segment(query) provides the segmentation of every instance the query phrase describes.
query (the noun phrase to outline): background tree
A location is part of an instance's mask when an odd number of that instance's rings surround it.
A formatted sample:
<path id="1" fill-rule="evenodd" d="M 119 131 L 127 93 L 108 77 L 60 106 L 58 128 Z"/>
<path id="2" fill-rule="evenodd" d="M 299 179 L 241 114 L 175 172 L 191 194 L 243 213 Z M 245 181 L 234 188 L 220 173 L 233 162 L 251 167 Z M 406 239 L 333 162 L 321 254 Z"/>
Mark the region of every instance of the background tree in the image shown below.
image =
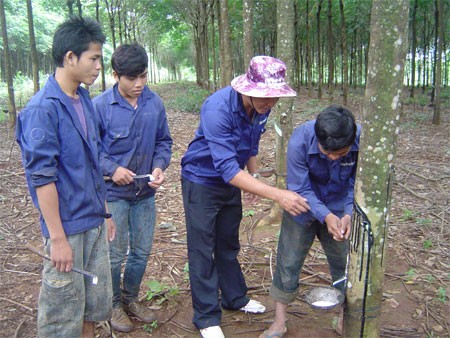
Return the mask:
<path id="1" fill-rule="evenodd" d="M 354 225 L 352 230 L 348 286 L 344 319 L 344 337 L 380 337 L 380 314 L 383 291 L 385 261 L 384 256 L 388 238 L 388 218 L 391 196 L 391 187 L 393 176 L 392 170 L 396 152 L 396 141 L 400 116 L 405 58 L 408 46 L 407 23 L 404 18 L 409 13 L 409 0 L 373 0 L 371 13 L 370 46 L 368 66 L 368 81 L 366 85 L 363 108 L 363 132 L 361 137 L 359 161 L 355 189 L 355 200 L 367 217 L 367 221 L 362 227 L 358 224 Z"/>
<path id="2" fill-rule="evenodd" d="M 243 62 L 245 66 L 249 64 L 251 59 L 254 55 L 253 42 L 254 41 L 253 36 L 253 22 L 254 0 L 244 0 L 243 3 L 243 51 L 244 57 Z"/>
<path id="3" fill-rule="evenodd" d="M 437 41 L 435 69 L 435 99 L 433 119 L 433 124 L 438 125 L 440 124 L 441 106 L 441 80 L 442 68 L 441 70 L 442 61 L 444 34 L 445 29 L 444 26 L 444 12 L 443 0 L 435 0 L 437 13 L 436 16 L 436 28 L 438 37 Z"/>
<path id="4" fill-rule="evenodd" d="M 220 12 L 220 22 L 219 20 L 220 31 L 222 32 L 221 45 L 220 49 L 221 51 L 221 68 L 221 87 L 224 87 L 230 84 L 233 76 L 233 70 L 231 54 L 231 38 L 229 21 L 228 8 L 228 0 L 219 0 Z"/>
<path id="5" fill-rule="evenodd" d="M 276 4 L 277 22 L 277 57 L 285 62 L 287 70 L 286 75 L 286 82 L 292 86 L 294 75 L 294 48 L 295 26 L 294 21 L 295 17 L 294 8 L 294 0 L 277 0 Z M 275 116 L 276 146 L 275 157 L 276 186 L 282 189 L 286 189 L 286 157 L 287 145 L 292 132 L 292 119 L 294 98 L 284 98 L 279 101 L 274 110 Z M 282 210 L 278 203 L 274 203 L 268 215 L 259 221 L 258 226 L 267 225 L 281 220 Z"/>
<path id="6" fill-rule="evenodd" d="M 340 15 L 341 21 L 341 41 L 342 63 L 342 87 L 343 105 L 347 105 L 348 93 L 348 67 L 347 44 L 347 32 L 346 27 L 345 14 L 343 0 L 339 0 Z"/>
<path id="7" fill-rule="evenodd" d="M 34 23 L 32 7 L 32 0 L 27 0 L 28 25 L 29 29 L 29 37 L 31 53 L 32 66 L 32 70 L 34 86 L 34 92 L 39 91 L 39 65 L 36 44 L 34 29 Z"/>
<path id="8" fill-rule="evenodd" d="M 10 127 L 14 127 L 16 123 L 16 110 L 14 93 L 13 80 L 13 75 L 11 71 L 10 55 L 7 30 L 5 10 L 4 1 L 0 0 L 0 22 L 2 30 L 3 48 L 5 67 L 6 76 L 8 88 L 8 103 L 9 123 Z"/>

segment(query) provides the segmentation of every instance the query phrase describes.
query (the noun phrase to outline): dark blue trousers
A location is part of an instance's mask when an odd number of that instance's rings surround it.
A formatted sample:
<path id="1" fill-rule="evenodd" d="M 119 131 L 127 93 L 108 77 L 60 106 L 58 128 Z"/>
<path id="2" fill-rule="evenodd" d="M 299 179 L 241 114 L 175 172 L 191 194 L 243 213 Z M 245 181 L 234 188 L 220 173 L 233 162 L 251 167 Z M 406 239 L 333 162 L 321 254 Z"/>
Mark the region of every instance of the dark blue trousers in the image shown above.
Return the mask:
<path id="1" fill-rule="evenodd" d="M 182 189 L 187 231 L 187 241 L 190 281 L 194 313 L 193 324 L 199 329 L 219 325 L 221 321 L 221 308 L 232 310 L 238 309 L 246 305 L 250 301 L 246 296 L 247 288 L 241 268 L 237 257 L 240 249 L 239 236 L 239 227 L 242 217 L 241 190 L 232 186 L 214 187 L 197 184 L 183 178 Z"/>

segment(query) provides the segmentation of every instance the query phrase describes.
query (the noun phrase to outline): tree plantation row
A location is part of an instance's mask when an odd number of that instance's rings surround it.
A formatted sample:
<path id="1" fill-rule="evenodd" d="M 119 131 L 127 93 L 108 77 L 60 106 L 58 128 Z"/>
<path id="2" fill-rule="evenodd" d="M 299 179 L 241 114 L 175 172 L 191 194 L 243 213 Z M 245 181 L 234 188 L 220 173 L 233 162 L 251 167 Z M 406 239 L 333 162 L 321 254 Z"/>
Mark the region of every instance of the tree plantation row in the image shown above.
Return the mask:
<path id="1" fill-rule="evenodd" d="M 229 84 L 232 78 L 243 72 L 251 56 L 263 54 L 281 57 L 283 48 L 293 49 L 291 80 L 294 86 L 307 86 L 310 94 L 322 98 L 324 91 L 333 100 L 334 91 L 342 92 L 343 104 L 347 103 L 348 88 L 365 86 L 367 79 L 367 65 L 371 32 L 370 27 L 372 0 L 290 0 L 287 7 L 285 1 L 267 0 L 100 0 L 0 0 L 1 10 L 2 33 L 0 62 L 2 82 L 8 83 L 8 91 L 13 86 L 13 78 L 24 77 L 33 79 L 35 91 L 39 89 L 39 74 L 51 74 L 54 69 L 51 53 L 52 35 L 57 25 L 69 15 L 77 15 L 93 17 L 101 23 L 108 38 L 104 51 L 104 71 L 101 78 L 102 90 L 106 88 L 105 75 L 110 73 L 110 57 L 115 47 L 121 44 L 134 41 L 144 45 L 150 56 L 149 80 L 154 83 L 164 81 L 195 80 L 202 88 L 212 91 Z M 450 21 L 438 19 L 449 12 L 449 2 L 441 0 L 411 0 L 409 10 L 405 16 L 409 18 L 408 50 L 403 83 L 410 88 L 410 98 L 418 90 L 425 94 L 427 88 L 431 88 L 431 103 L 434 103 L 436 84 L 447 86 L 449 81 L 449 57 L 448 36 Z M 281 44 L 277 42 L 283 34 L 277 21 L 277 15 L 285 20 L 292 20 L 294 24 L 294 34 Z"/>

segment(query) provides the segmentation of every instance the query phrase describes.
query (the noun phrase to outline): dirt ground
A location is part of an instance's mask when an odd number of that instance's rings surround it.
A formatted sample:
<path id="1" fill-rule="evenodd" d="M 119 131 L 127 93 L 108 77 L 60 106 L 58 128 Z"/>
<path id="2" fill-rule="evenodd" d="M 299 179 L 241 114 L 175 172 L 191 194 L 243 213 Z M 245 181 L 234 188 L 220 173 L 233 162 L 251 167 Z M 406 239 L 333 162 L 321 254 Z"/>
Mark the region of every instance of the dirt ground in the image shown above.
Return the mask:
<path id="1" fill-rule="evenodd" d="M 450 292 L 449 167 L 449 110 L 442 112 L 442 124 L 436 127 L 431 124 L 432 110 L 429 106 L 405 105 L 398 142 L 396 172 L 390 221 L 381 322 L 381 337 L 450 337 L 449 297 Z M 141 291 L 141 299 L 150 307 L 157 310 L 157 323 L 145 325 L 136 321 L 134 331 L 127 334 L 115 332 L 114 337 L 201 337 L 192 324 L 192 307 L 187 272 L 186 235 L 179 177 L 180 161 L 198 123 L 198 115 L 177 111 L 167 111 L 174 143 L 172 164 L 167 171 L 167 182 L 157 193 L 158 220 L 153 249 Z M 37 213 L 30 200 L 23 174 L 18 146 L 13 140 L 13 132 L 3 124 L 0 128 L 0 177 L 2 181 L 0 188 L 0 337 L 36 337 L 37 298 L 41 280 L 42 259 L 25 249 L 27 242 L 42 248 Z M 242 248 L 240 259 L 251 297 L 267 305 L 267 313 L 260 315 L 223 311 L 222 326 L 226 337 L 257 337 L 273 320 L 273 303 L 268 294 L 276 257 L 276 241 L 279 225 L 256 227 L 257 220 L 267 214 L 272 204 L 267 200 L 261 200 L 255 205 L 245 205 L 241 233 Z M 320 311 L 311 309 L 304 300 L 307 290 L 317 285 L 329 285 L 330 279 L 326 262 L 320 246 L 315 244 L 306 262 L 301 277 L 304 286 L 296 302 L 289 307 L 288 333 L 284 337 L 339 337 L 332 328 L 333 317 L 337 316 L 338 310 Z M 328 101 L 308 100 L 305 93 L 301 93 L 296 103 L 295 125 L 313 117 L 319 108 L 327 105 Z M 261 142 L 261 162 L 263 167 L 273 167 L 275 135 L 271 124 Z M 361 114 L 361 97 L 353 94 L 349 106 L 357 116 Z M 96 325 L 96 337 L 111 337 L 106 323 Z M 151 296 L 152 289 L 147 283 L 158 280 L 163 291 Z M 170 95 L 170 86 L 155 89 L 164 98 Z M 274 176 L 262 179 L 273 185 Z"/>

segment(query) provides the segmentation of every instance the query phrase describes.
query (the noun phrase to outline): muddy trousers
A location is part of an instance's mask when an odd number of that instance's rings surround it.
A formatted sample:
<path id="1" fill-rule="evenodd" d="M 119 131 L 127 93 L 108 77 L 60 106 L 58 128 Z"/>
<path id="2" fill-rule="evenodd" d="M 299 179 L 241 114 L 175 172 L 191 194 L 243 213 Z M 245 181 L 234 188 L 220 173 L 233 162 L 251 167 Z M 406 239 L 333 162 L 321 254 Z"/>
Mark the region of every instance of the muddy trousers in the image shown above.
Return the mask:
<path id="1" fill-rule="evenodd" d="M 214 187 L 197 184 L 183 178 L 182 185 L 183 201 L 185 210 L 190 281 L 194 313 L 193 324 L 199 329 L 217 325 L 221 323 L 221 308 L 232 310 L 238 309 L 246 305 L 249 300 L 246 296 L 247 288 L 241 268 L 237 258 L 240 249 L 239 236 L 239 227 L 242 215 L 241 190 L 233 186 Z"/>
<path id="2" fill-rule="evenodd" d="M 288 304 L 294 301 L 299 291 L 299 276 L 305 260 L 312 245 L 317 236 L 323 248 L 326 255 L 332 279 L 334 281 L 344 276 L 347 258 L 348 246 L 348 241 L 335 241 L 328 232 L 326 225 L 316 220 L 308 224 L 298 224 L 290 214 L 284 211 L 282 222 L 277 251 L 277 263 L 275 272 L 270 291 L 270 295 L 276 300 L 282 303 Z M 341 283 L 338 288 L 342 287 L 343 283 Z"/>

